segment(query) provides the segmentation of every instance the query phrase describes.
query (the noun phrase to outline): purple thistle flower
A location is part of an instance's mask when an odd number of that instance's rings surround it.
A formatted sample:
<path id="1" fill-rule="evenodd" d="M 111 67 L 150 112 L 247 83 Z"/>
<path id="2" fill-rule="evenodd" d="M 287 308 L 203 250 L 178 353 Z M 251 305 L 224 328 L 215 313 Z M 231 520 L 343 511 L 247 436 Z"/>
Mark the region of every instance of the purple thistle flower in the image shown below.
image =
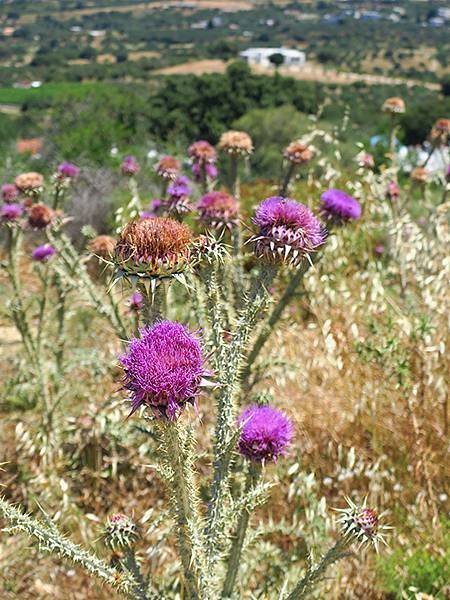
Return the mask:
<path id="1" fill-rule="evenodd" d="M 180 175 L 177 179 L 175 183 L 178 185 L 182 185 L 187 187 L 188 188 L 191 183 L 190 179 L 186 176 L 184 175 Z"/>
<path id="2" fill-rule="evenodd" d="M 17 221 L 22 215 L 24 211 L 24 207 L 20 204 L 14 203 L 9 204 L 4 204 L 0 209 L 0 218 L 2 221 L 9 222 Z"/>
<path id="3" fill-rule="evenodd" d="M 142 309 L 144 305 L 144 301 L 143 297 L 141 293 L 137 291 L 135 291 L 132 295 L 129 302 L 130 309 L 137 312 L 141 310 Z"/>
<path id="4" fill-rule="evenodd" d="M 58 166 L 58 172 L 62 177 L 69 178 L 74 178 L 78 176 L 80 172 L 80 171 L 79 167 L 78 167 L 72 163 L 68 162 L 64 162 Z"/>
<path id="5" fill-rule="evenodd" d="M 239 206 L 237 201 L 233 196 L 221 191 L 211 191 L 203 196 L 198 203 L 197 207 L 201 221 L 202 221 L 208 226 L 219 229 L 223 227 L 232 228 L 238 223 Z"/>
<path id="6" fill-rule="evenodd" d="M 190 195 L 191 191 L 189 187 L 185 185 L 175 182 L 175 183 L 169 186 L 167 190 L 167 192 L 170 197 L 179 199 L 184 197 L 188 197 Z"/>
<path id="7" fill-rule="evenodd" d="M 218 176 L 218 170 L 215 164 L 209 164 L 209 163 L 205 165 L 205 171 L 207 176 L 211 179 L 216 179 Z"/>
<path id="8" fill-rule="evenodd" d="M 244 410 L 238 420 L 238 424 L 242 426 L 241 434 L 238 444 L 240 453 L 249 459 L 257 462 L 276 461 L 279 456 L 286 454 L 287 448 L 292 440 L 294 429 L 292 423 L 284 413 L 269 406 L 263 406 L 253 405 Z"/>
<path id="9" fill-rule="evenodd" d="M 201 346 L 197 338 L 178 322 L 164 321 L 140 331 L 140 337 L 131 340 L 128 352 L 119 358 L 125 370 L 124 387 L 131 392 L 132 407 L 131 415 L 142 405 L 151 407 L 156 415 L 174 421 L 187 403 L 195 405 L 203 377 L 207 374 L 204 368 L 204 359 Z"/>
<path id="10" fill-rule="evenodd" d="M 128 176 L 133 176 L 139 173 L 140 167 L 136 159 L 133 155 L 129 155 L 124 157 L 121 166 L 121 171 L 123 175 Z"/>
<path id="11" fill-rule="evenodd" d="M 384 254 L 385 250 L 385 246 L 383 244 L 379 243 L 377 245 L 376 243 L 374 250 L 376 254 L 380 256 Z"/>
<path id="12" fill-rule="evenodd" d="M 327 235 L 326 229 L 307 207 L 292 199 L 276 196 L 265 199 L 257 208 L 253 221 L 259 228 L 259 233 L 252 238 L 256 245 L 256 254 L 277 260 L 286 261 L 296 264 L 305 256 L 313 251 L 325 242 Z"/>
<path id="13" fill-rule="evenodd" d="M 56 254 L 56 251 L 53 246 L 47 244 L 38 246 L 33 250 L 32 255 L 32 259 L 39 262 L 44 262 Z"/>
<path id="14" fill-rule="evenodd" d="M 321 195 L 322 212 L 329 218 L 333 218 L 339 221 L 346 220 L 356 220 L 360 218 L 361 214 L 361 207 L 358 201 L 341 190 L 337 189 L 329 189 Z"/>
<path id="15" fill-rule="evenodd" d="M 191 168 L 193 177 L 194 179 L 197 183 L 201 181 L 202 173 L 202 168 L 200 164 L 198 163 L 194 163 Z"/>
<path id="16" fill-rule="evenodd" d="M 6 203 L 12 202 L 18 197 L 19 193 L 19 191 L 17 187 L 13 184 L 9 183 L 6 183 L 1 186 L 1 196 L 4 202 L 8 202 Z"/>

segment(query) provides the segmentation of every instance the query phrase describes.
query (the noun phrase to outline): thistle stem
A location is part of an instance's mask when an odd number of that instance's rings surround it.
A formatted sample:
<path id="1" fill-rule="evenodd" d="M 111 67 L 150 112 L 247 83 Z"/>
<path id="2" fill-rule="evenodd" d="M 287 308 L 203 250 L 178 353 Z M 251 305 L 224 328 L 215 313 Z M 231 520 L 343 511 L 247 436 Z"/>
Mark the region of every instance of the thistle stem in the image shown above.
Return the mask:
<path id="1" fill-rule="evenodd" d="M 143 283 L 138 284 L 139 291 L 142 295 L 143 299 L 142 317 L 145 326 L 150 326 L 154 324 L 164 316 L 166 312 L 166 301 L 167 291 L 166 282 L 163 280 L 158 280 L 154 288 L 149 290 Z"/>
<path id="2" fill-rule="evenodd" d="M 136 596 L 136 600 L 148 600 L 147 591 L 147 585 L 143 576 L 140 568 L 136 560 L 135 551 L 131 548 L 127 546 L 125 553 L 125 565 L 127 569 L 133 577 L 136 583 L 135 590 Z"/>
<path id="3" fill-rule="evenodd" d="M 42 289 L 40 298 L 39 303 L 39 311 L 37 331 L 36 338 L 36 351 L 40 352 L 41 348 L 43 328 L 44 326 L 45 314 L 47 303 L 48 298 L 49 282 L 49 272 L 48 263 L 42 268 L 44 269 L 39 269 L 39 274 L 42 284 Z"/>
<path id="4" fill-rule="evenodd" d="M 228 560 L 228 568 L 222 593 L 222 598 L 228 598 L 232 595 L 241 561 L 241 557 L 249 521 L 250 514 L 246 507 L 243 507 L 238 522 L 236 533 L 231 548 Z M 248 469 L 244 493 L 248 493 L 256 485 L 261 474 L 261 465 L 256 463 L 251 463 Z"/>
<path id="5" fill-rule="evenodd" d="M 310 565 L 305 575 L 298 583 L 294 589 L 289 595 L 286 600 L 299 600 L 306 597 L 311 590 L 315 583 L 322 579 L 328 567 L 346 556 L 346 550 L 349 544 L 349 540 L 341 536 L 334 545 L 321 559 L 319 563 L 315 566 Z"/>
<path id="6" fill-rule="evenodd" d="M 41 548 L 56 554 L 62 558 L 70 560 L 73 564 L 79 564 L 87 571 L 130 598 L 135 598 L 135 580 L 126 572 L 120 573 L 93 554 L 85 550 L 64 537 L 53 524 L 49 526 L 23 512 L 0 497 L 0 513 L 10 525 L 11 529 L 20 531 L 37 540 Z"/>
<path id="7" fill-rule="evenodd" d="M 242 250 L 243 246 L 242 231 L 241 224 L 238 222 L 233 228 L 231 232 L 233 248 L 233 276 L 234 290 L 236 301 L 238 307 L 242 306 L 242 299 L 244 294 L 243 256 Z"/>
<path id="8" fill-rule="evenodd" d="M 202 581 L 206 574 L 205 569 L 194 540 L 194 536 L 198 535 L 200 528 L 198 527 L 199 517 L 197 513 L 198 499 L 196 498 L 194 476 L 192 465 L 192 458 L 188 454 L 189 450 L 187 441 L 180 438 L 179 424 L 165 420 L 158 423 L 160 429 L 162 441 L 166 457 L 172 471 L 171 484 L 171 497 L 177 525 L 176 530 L 178 539 L 179 551 L 184 573 L 187 595 L 192 600 L 207 598 L 202 593 Z"/>
<path id="9" fill-rule="evenodd" d="M 247 358 L 245 368 L 242 375 L 244 385 L 246 385 L 250 376 L 251 369 L 265 344 L 270 337 L 276 325 L 282 316 L 286 308 L 295 294 L 305 274 L 314 263 L 317 262 L 319 254 L 310 255 L 310 260 L 304 260 L 300 267 L 299 267 L 291 278 L 280 299 L 273 309 L 269 317 L 264 323 L 262 329 L 253 345 L 252 349 Z"/>
<path id="10" fill-rule="evenodd" d="M 224 527 L 223 516 L 225 508 L 225 498 L 228 492 L 229 484 L 229 469 L 233 448 L 233 441 L 236 417 L 236 400 L 240 390 L 239 377 L 243 362 L 243 354 L 254 326 L 267 304 L 268 297 L 267 288 L 273 280 L 279 268 L 273 264 L 266 264 L 260 277 L 255 281 L 245 307 L 240 316 L 231 342 L 227 345 L 222 339 L 216 357 L 216 370 L 218 374 L 220 389 L 218 397 L 218 414 L 215 435 L 215 448 L 214 469 L 207 530 L 207 557 L 210 562 L 215 561 L 214 550 L 219 541 Z"/>
<path id="11" fill-rule="evenodd" d="M 295 171 L 295 167 L 296 167 L 295 163 L 291 162 L 290 162 L 288 167 L 283 181 L 280 187 L 279 195 L 284 197 L 285 196 L 288 189 L 289 184 Z"/>
<path id="12" fill-rule="evenodd" d="M 57 342 L 55 355 L 58 378 L 62 375 L 63 371 L 64 354 L 65 346 L 66 313 L 66 299 L 67 291 L 64 287 L 63 283 L 59 274 L 57 272 L 54 278 L 58 301 L 57 308 Z"/>

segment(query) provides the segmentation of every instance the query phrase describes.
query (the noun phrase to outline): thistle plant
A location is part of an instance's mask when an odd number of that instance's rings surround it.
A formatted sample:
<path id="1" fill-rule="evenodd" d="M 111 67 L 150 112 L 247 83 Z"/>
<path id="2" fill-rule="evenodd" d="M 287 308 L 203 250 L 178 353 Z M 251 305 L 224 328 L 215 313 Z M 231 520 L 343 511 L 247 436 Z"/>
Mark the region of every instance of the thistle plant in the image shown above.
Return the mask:
<path id="1" fill-rule="evenodd" d="M 229 157 L 229 191 L 210 189 L 217 176 L 215 149 L 205 141 L 194 142 L 188 151 L 199 190 L 192 190 L 182 178 L 180 160 L 164 155 L 154 169 L 162 181 L 161 201 L 151 215 L 142 215 L 139 200 L 120 213 L 118 238 L 91 232 L 87 252 L 78 250 L 63 229 L 66 184 L 79 173 L 66 164 L 58 169 L 53 189 L 57 197 L 47 204 L 37 177 L 24 178 L 34 202 L 26 211 L 9 188 L 5 193 L 10 200 L 1 207 L 0 217 L 8 233 L 8 263 L 16 322 L 36 374 L 42 373 L 41 388 L 48 415 L 53 413 L 64 392 L 61 386 L 67 363 L 67 304 L 74 298 L 87 302 L 109 327 L 107 335 L 121 350 L 116 364 L 121 370 L 122 417 L 134 426 L 139 460 L 150 458 L 166 488 L 168 510 L 160 520 L 171 518 L 178 557 L 168 576 L 161 577 L 150 561 L 142 560 L 142 549 L 151 552 L 142 527 L 126 511 L 112 512 L 102 529 L 103 552 L 115 554 L 111 564 L 68 540 L 47 515 L 39 521 L 1 499 L 0 510 L 12 531 L 24 531 L 50 552 L 80 565 L 84 570 L 127 597 L 145 600 L 178 596 L 191 600 L 237 599 L 247 594 L 242 578 L 254 566 L 249 552 L 264 532 L 264 519 L 256 526 L 255 512 L 268 498 L 274 479 L 275 463 L 288 462 L 297 433 L 290 409 L 284 412 L 266 389 L 250 394 L 257 381 L 256 361 L 297 289 L 323 251 L 330 229 L 337 233 L 362 216 L 361 204 L 346 192 L 331 187 L 321 195 L 317 216 L 310 207 L 284 195 L 267 197 L 258 204 L 245 230 L 251 232 L 244 244 L 240 225 L 247 220 L 239 205 L 239 162 L 250 155 L 254 147 L 247 133 L 227 131 L 219 141 L 219 149 Z M 330 566 L 347 555 L 353 541 L 384 542 L 382 528 L 374 509 L 352 504 L 341 513 L 338 542 L 316 563 L 311 556 L 300 576 L 299 565 L 290 564 L 283 586 L 278 581 L 271 593 L 287 600 L 304 597 L 319 584 Z M 26 228 L 46 238 L 30 253 L 42 286 L 36 333 L 23 300 L 22 282 L 18 276 L 17 254 Z M 312 159 L 312 147 L 295 141 L 283 153 L 290 165 L 283 192 L 287 189 L 295 167 Z M 56 340 L 49 367 L 42 364 L 51 313 L 57 315 Z M 140 168 L 132 156 L 122 162 L 122 173 L 132 183 Z M 195 207 L 197 214 L 190 227 L 181 220 Z M 16 181 L 17 190 L 24 190 L 24 181 Z M 227 241 L 231 236 L 232 252 L 227 252 Z"/>

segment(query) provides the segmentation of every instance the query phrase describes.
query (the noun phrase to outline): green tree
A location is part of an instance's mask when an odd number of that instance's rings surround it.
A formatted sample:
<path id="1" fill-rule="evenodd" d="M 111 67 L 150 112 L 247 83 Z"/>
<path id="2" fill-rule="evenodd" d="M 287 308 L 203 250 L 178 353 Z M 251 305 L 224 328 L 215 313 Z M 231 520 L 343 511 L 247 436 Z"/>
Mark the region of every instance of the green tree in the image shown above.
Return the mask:
<path id="1" fill-rule="evenodd" d="M 281 65 L 283 65 L 285 59 L 284 58 L 283 54 L 279 53 L 275 53 L 269 56 L 269 60 L 274 66 L 277 71 Z"/>

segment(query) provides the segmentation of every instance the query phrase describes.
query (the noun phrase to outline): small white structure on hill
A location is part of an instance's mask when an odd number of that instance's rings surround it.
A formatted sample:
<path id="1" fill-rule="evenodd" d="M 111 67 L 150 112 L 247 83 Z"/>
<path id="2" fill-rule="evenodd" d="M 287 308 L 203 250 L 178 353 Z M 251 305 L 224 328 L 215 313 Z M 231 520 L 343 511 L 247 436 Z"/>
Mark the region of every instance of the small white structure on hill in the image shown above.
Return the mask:
<path id="1" fill-rule="evenodd" d="M 240 57 L 246 60 L 251 65 L 257 65 L 265 67 L 269 67 L 273 65 L 270 61 L 270 57 L 275 54 L 281 54 L 284 59 L 283 65 L 288 66 L 300 66 L 306 63 L 306 56 L 304 52 L 292 49 L 282 47 L 278 48 L 267 48 L 249 48 L 242 52 L 240 52 Z"/>

